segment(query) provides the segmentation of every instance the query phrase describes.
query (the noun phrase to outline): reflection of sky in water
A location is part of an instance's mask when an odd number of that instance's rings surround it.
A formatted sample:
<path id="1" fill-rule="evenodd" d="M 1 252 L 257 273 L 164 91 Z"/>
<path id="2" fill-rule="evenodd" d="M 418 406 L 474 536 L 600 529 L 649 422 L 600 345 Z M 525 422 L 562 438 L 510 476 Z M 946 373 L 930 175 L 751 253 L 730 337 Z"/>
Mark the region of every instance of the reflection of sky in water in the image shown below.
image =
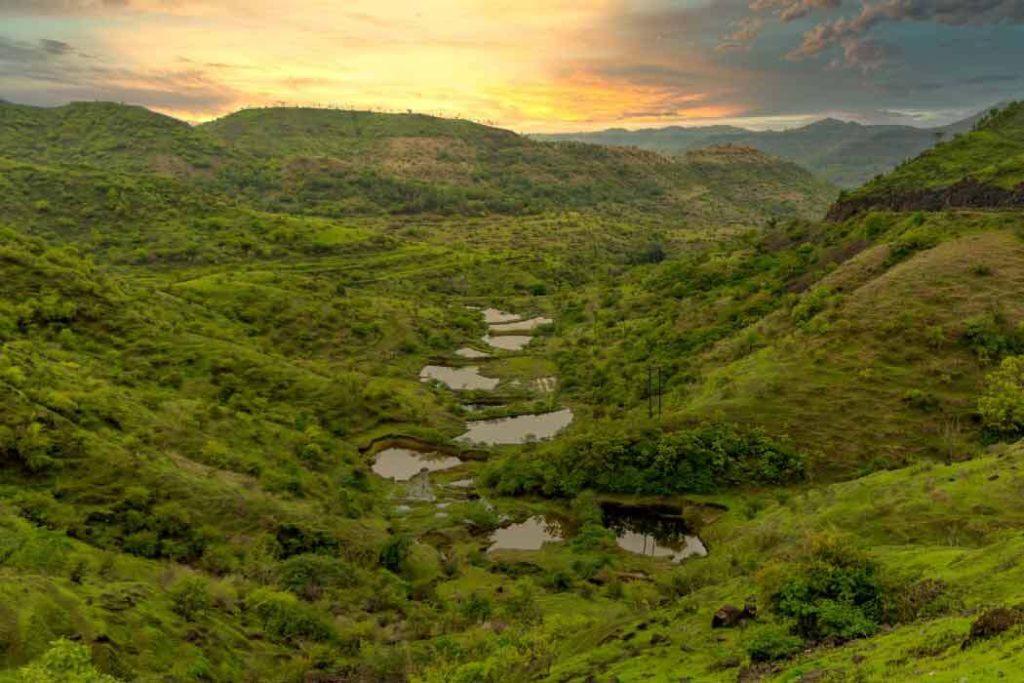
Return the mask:
<path id="1" fill-rule="evenodd" d="M 632 531 L 623 531 L 617 537 L 617 543 L 619 547 L 632 553 L 655 557 L 667 557 L 677 562 L 692 556 L 707 556 L 707 551 L 701 540 L 695 536 L 684 536 L 680 539 L 665 543 L 659 543 L 653 535 L 639 533 Z"/>
<path id="2" fill-rule="evenodd" d="M 547 522 L 543 517 L 534 516 L 521 523 L 514 524 L 498 529 L 492 533 L 490 550 L 538 550 L 547 542 L 562 541 L 562 536 L 557 524 Z"/>
<path id="3" fill-rule="evenodd" d="M 490 354 L 480 351 L 470 347 L 464 347 L 455 351 L 455 355 L 463 358 L 472 359 L 489 358 Z"/>
<path id="4" fill-rule="evenodd" d="M 552 323 L 552 319 L 544 317 L 536 317 L 531 319 L 501 324 L 492 324 L 489 328 L 491 332 L 524 332 L 531 331 L 539 326 Z"/>
<path id="5" fill-rule="evenodd" d="M 464 442 L 496 445 L 526 443 L 530 437 L 537 439 L 550 438 L 572 423 L 573 415 L 571 409 L 562 410 L 536 415 L 524 415 L 486 420 L 480 420 L 467 423 L 468 431 L 456 439 Z"/>
<path id="6" fill-rule="evenodd" d="M 707 551 L 702 541 L 692 533 L 677 507 L 665 505 L 626 505 L 609 502 L 601 505 L 605 526 L 616 534 L 618 546 L 630 552 L 647 556 L 669 558 L 676 562 L 690 557 L 707 555 Z"/>
<path id="7" fill-rule="evenodd" d="M 485 322 L 490 325 L 505 323 L 515 321 L 521 319 L 518 314 L 506 312 L 493 308 L 488 308 L 483 310 Z"/>
<path id="8" fill-rule="evenodd" d="M 532 336 L 520 335 L 500 335 L 496 336 L 486 335 L 482 338 L 483 342 L 495 348 L 511 351 L 517 351 L 526 347 L 532 339 Z"/>
<path id="9" fill-rule="evenodd" d="M 501 381 L 497 378 L 492 378 L 481 375 L 477 366 L 458 368 L 431 365 L 427 365 L 420 372 L 421 381 L 435 380 L 440 381 L 453 390 L 493 390 Z"/>
<path id="10" fill-rule="evenodd" d="M 404 448 L 390 448 L 379 451 L 376 456 L 371 470 L 381 477 L 388 478 L 398 481 L 408 481 L 425 468 L 431 471 L 437 471 L 450 469 L 459 465 L 463 462 L 454 456 L 445 456 L 435 453 L 427 454 Z"/>

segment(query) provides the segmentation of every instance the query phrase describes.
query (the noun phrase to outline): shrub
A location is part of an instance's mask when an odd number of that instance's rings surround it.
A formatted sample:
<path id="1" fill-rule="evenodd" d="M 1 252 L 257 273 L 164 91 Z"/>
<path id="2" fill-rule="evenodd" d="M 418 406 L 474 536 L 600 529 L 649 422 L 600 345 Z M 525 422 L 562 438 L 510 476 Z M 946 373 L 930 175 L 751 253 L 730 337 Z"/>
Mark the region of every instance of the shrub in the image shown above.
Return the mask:
<path id="1" fill-rule="evenodd" d="M 1012 328 L 999 312 L 969 318 L 965 323 L 965 329 L 962 335 L 962 340 L 982 361 L 986 362 L 997 359 L 1008 354 L 1016 354 L 1024 352 L 1024 332 L 1020 327 Z"/>
<path id="2" fill-rule="evenodd" d="M 1024 613 L 1020 609 L 1003 607 L 997 607 L 988 610 L 979 616 L 971 625 L 968 642 L 994 637 L 1024 622 Z"/>
<path id="3" fill-rule="evenodd" d="M 402 535 L 391 537 L 379 553 L 379 564 L 383 567 L 394 573 L 400 573 L 404 563 L 409 555 L 411 548 L 411 541 L 409 537 Z"/>
<path id="4" fill-rule="evenodd" d="M 308 600 L 318 599 L 324 589 L 352 585 L 355 579 L 352 568 L 337 559 L 315 554 L 296 555 L 281 563 L 278 572 L 278 585 Z"/>
<path id="5" fill-rule="evenodd" d="M 753 662 L 768 662 L 786 659 L 798 653 L 803 647 L 803 642 L 800 638 L 790 634 L 779 628 L 772 629 L 763 631 L 754 637 L 747 645 L 747 652 Z"/>
<path id="6" fill-rule="evenodd" d="M 877 631 L 884 612 L 885 591 L 876 564 L 864 555 L 848 547 L 838 540 L 827 540 L 814 548 L 809 559 L 802 564 L 796 575 L 788 579 L 770 598 L 776 613 L 795 619 L 794 633 L 806 639 L 815 641 L 831 638 L 843 641 L 872 634 Z"/>
<path id="7" fill-rule="evenodd" d="M 189 576 L 177 582 L 170 590 L 173 611 L 188 621 L 194 621 L 211 607 L 210 595 L 206 581 L 196 576 Z"/>
<path id="8" fill-rule="evenodd" d="M 1020 434 L 1024 429 L 1024 356 L 1009 356 L 1003 360 L 998 369 L 988 374 L 982 396 L 978 400 L 978 411 L 985 426 L 994 431 L 1007 434 Z"/>
<path id="9" fill-rule="evenodd" d="M 334 635 L 333 627 L 322 619 L 320 614 L 308 606 L 301 603 L 292 595 L 267 589 L 258 589 L 247 598 L 246 605 L 259 620 L 265 633 L 278 640 L 292 640 L 298 638 L 307 638 L 311 640 L 320 641 L 332 639 Z"/>
<path id="10" fill-rule="evenodd" d="M 22 683 L 117 683 L 115 679 L 96 670 L 92 664 L 89 648 L 84 645 L 61 638 L 51 643 L 50 647 L 41 657 L 18 670 L 15 680 Z"/>

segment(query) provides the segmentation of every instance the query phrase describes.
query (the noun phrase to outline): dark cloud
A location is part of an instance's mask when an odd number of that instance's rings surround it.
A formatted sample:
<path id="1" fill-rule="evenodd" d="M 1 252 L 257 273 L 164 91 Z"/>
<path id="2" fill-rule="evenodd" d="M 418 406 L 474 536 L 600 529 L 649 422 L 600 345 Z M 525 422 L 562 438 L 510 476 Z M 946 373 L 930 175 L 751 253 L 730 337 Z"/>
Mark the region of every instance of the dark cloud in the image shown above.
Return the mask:
<path id="1" fill-rule="evenodd" d="M 742 50 L 749 49 L 752 42 L 762 31 L 764 23 L 760 17 L 754 16 L 749 16 L 741 19 L 733 24 L 732 28 L 732 32 L 722 37 L 720 42 L 715 48 L 720 51 L 731 50 Z"/>
<path id="2" fill-rule="evenodd" d="M 771 12 L 778 16 L 783 22 L 790 22 L 804 17 L 816 10 L 833 10 L 840 7 L 842 0 L 753 0 L 750 4 L 750 8 L 757 12 Z"/>
<path id="3" fill-rule="evenodd" d="M 66 42 L 52 39 L 46 39 L 44 38 L 39 41 L 40 48 L 51 55 L 63 55 L 68 54 L 74 51 L 74 48 Z"/>
<path id="4" fill-rule="evenodd" d="M 52 105 L 74 100 L 105 100 L 130 102 L 152 107 L 191 111 L 215 111 L 227 108 L 243 99 L 240 93 L 213 78 L 202 68 L 171 69 L 156 71 L 142 71 L 108 63 L 100 59 L 84 55 L 67 42 L 51 39 L 42 39 L 34 43 L 16 40 L 0 35 L 0 84 L 8 100 L 31 104 Z"/>
<path id="5" fill-rule="evenodd" d="M 856 15 L 825 21 L 815 26 L 803 35 L 800 45 L 790 52 L 790 56 L 798 59 L 814 56 L 835 48 L 840 48 L 847 63 L 852 66 L 865 66 L 864 58 L 875 59 L 881 56 L 879 43 L 873 43 L 865 36 L 882 24 L 902 22 L 929 22 L 951 26 L 1006 24 L 1018 24 L 1024 22 L 1024 0 L 884 0 L 877 2 L 864 4 Z"/>
<path id="6" fill-rule="evenodd" d="M 0 0 L 0 13 L 20 15 L 63 15 L 86 14 L 127 8 L 130 4 L 130 0 Z"/>

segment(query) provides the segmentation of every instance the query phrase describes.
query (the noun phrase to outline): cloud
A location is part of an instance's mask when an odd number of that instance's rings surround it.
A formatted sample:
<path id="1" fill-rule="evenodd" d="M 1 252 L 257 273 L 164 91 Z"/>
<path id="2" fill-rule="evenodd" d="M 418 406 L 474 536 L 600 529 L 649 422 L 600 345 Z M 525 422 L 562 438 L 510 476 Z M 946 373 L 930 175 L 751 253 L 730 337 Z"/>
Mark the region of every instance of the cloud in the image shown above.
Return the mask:
<path id="1" fill-rule="evenodd" d="M 715 49 L 720 51 L 749 49 L 752 42 L 759 35 L 763 28 L 765 22 L 760 17 L 754 16 L 745 17 L 734 23 L 732 32 L 724 36 Z"/>
<path id="2" fill-rule="evenodd" d="M 842 0 L 752 0 L 749 7 L 756 12 L 772 12 L 782 21 L 787 23 L 804 17 L 816 10 L 833 10 L 840 7 Z"/>
<path id="3" fill-rule="evenodd" d="M 33 104 L 56 104 L 74 100 L 105 100 L 131 102 L 185 113 L 229 106 L 240 101 L 244 97 L 235 90 L 211 77 L 205 70 L 197 68 L 147 70 L 111 64 L 84 54 L 67 42 L 46 38 L 33 42 L 17 40 L 0 35 L 0 78 L 6 99 Z"/>
<path id="4" fill-rule="evenodd" d="M 36 16 L 55 15 L 68 15 L 87 14 L 122 9 L 129 6 L 131 0 L 1 0 L 0 5 L 0 13 L 7 14 Z"/>
<path id="5" fill-rule="evenodd" d="M 39 42 L 40 48 L 46 52 L 53 55 L 63 55 L 68 54 L 74 51 L 74 48 L 69 44 L 63 41 L 43 38 Z"/>
<path id="6" fill-rule="evenodd" d="M 865 36 L 882 24 L 904 22 L 930 22 L 950 26 L 1009 24 L 1024 24 L 1024 0 L 884 0 L 880 2 L 865 3 L 857 15 L 822 22 L 804 33 L 800 45 L 790 52 L 790 57 L 796 59 L 812 57 L 834 48 L 840 48 L 846 64 L 852 66 L 876 65 L 887 56 L 882 53 L 893 50 Z"/>

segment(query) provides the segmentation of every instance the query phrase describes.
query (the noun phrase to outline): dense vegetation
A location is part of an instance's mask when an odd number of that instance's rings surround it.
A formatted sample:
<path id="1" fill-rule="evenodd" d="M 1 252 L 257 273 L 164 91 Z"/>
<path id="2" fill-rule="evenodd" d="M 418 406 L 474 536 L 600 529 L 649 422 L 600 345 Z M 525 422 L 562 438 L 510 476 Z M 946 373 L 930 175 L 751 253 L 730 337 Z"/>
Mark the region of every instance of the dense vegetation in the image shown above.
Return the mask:
<path id="1" fill-rule="evenodd" d="M 246 111 L 195 129 L 137 108 L 90 104 L 45 110 L 3 104 L 0 150 L 0 681 L 199 680 L 413 680 L 426 681 L 760 679 L 1010 677 L 1020 664 L 1021 447 L 1013 443 L 1024 431 L 1024 243 L 1016 210 L 862 212 L 841 221 L 819 222 L 832 191 L 792 165 L 737 146 L 698 152 L 678 160 L 575 144 L 549 145 L 462 121 L 305 109 Z M 486 333 L 477 306 L 553 317 L 526 351 L 473 362 L 501 381 L 497 392 L 460 395 L 417 378 L 425 363 L 465 363 L 452 353 Z M 604 521 L 602 504 L 673 503 L 709 553 L 677 563 L 624 550 Z M 410 489 L 371 472 L 374 451 L 397 437 L 417 437 L 468 457 L 460 468 L 431 474 L 433 501 L 407 501 Z M 538 412 L 561 405 L 574 409 L 573 425 L 555 440 L 481 449 L 451 443 L 471 417 Z M 542 518 L 566 537 L 535 550 L 487 551 L 487 533 L 515 521 Z M 710 628 L 724 604 L 748 604 L 739 624 Z M 963 158 L 984 158 L 985 134 L 958 139 Z M 1015 140 L 1009 112 L 981 123 Z M 553 394 L 530 387 L 557 374 Z"/>

